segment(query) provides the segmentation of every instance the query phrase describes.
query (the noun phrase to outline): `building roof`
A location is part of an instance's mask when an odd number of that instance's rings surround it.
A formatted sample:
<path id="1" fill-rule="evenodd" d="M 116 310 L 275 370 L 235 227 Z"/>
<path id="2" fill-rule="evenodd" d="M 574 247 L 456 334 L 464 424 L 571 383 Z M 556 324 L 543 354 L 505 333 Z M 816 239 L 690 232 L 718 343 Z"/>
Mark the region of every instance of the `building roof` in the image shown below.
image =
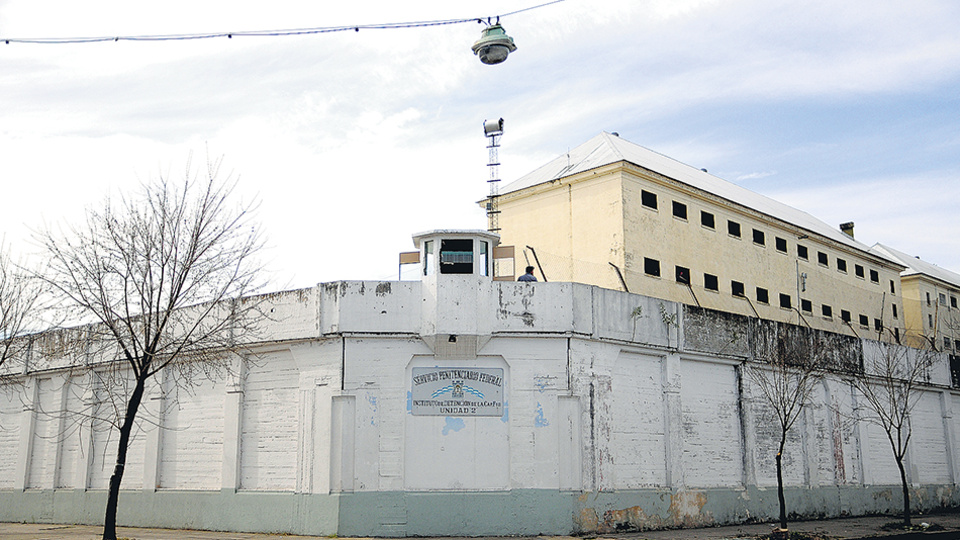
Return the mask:
<path id="1" fill-rule="evenodd" d="M 607 132 L 602 132 L 586 142 L 502 188 L 501 194 L 506 194 L 618 162 L 625 161 L 668 177 L 687 185 L 713 194 L 741 206 L 749 208 L 865 253 L 902 267 L 900 262 L 857 241 L 846 234 L 809 214 L 685 164 Z"/>
<path id="2" fill-rule="evenodd" d="M 931 263 L 922 260 L 918 257 L 912 256 L 879 243 L 870 248 L 900 262 L 906 269 L 900 273 L 902 277 L 917 275 L 923 275 L 931 277 L 956 287 L 960 288 L 960 275 Z"/>

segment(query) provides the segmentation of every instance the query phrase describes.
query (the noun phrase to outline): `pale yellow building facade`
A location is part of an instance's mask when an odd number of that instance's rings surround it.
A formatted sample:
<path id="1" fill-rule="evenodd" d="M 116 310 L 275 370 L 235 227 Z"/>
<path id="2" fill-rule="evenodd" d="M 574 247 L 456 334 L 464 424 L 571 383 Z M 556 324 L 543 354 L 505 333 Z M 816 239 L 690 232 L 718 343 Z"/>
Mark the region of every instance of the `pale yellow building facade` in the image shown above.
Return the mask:
<path id="1" fill-rule="evenodd" d="M 603 133 L 507 186 L 502 191 L 498 201 L 501 244 L 517 246 L 518 266 L 535 265 L 540 279 L 581 282 L 739 314 L 792 323 L 845 334 L 896 341 L 904 331 L 900 275 L 903 266 L 893 258 L 854 240 L 851 225 L 847 234 L 800 211 L 610 134 Z"/>
<path id="2" fill-rule="evenodd" d="M 901 262 L 906 268 L 901 274 L 902 293 L 904 309 L 905 332 L 908 344 L 917 347 L 932 347 L 939 351 L 946 352 L 953 355 L 960 355 L 960 275 L 935 265 L 881 244 L 875 244 L 874 250 Z"/>

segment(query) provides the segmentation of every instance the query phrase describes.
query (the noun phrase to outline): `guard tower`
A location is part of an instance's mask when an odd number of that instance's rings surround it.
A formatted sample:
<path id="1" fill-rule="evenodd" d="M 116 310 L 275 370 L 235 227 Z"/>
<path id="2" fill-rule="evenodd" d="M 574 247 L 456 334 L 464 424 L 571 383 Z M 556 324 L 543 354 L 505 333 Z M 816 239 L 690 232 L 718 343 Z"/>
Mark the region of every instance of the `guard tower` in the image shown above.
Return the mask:
<path id="1" fill-rule="evenodd" d="M 512 281 L 515 277 L 514 260 L 515 252 L 513 246 L 499 246 L 500 236 L 489 231 L 462 229 L 440 229 L 413 234 L 413 240 L 417 251 L 399 253 L 398 279 L 402 279 L 404 265 L 418 264 L 420 279 L 436 279 L 430 276 L 443 275 L 470 275 L 483 277 L 497 281 Z"/>
<path id="2" fill-rule="evenodd" d="M 493 264 L 493 252 L 499 241 L 499 235 L 480 230 L 441 229 L 414 234 L 413 241 L 419 251 L 422 277 L 428 277 L 438 275 L 469 275 L 487 277 L 492 276 Z"/>
<path id="3" fill-rule="evenodd" d="M 422 303 L 421 312 L 421 336 L 429 343 L 436 339 L 435 352 L 447 348 L 447 343 L 454 344 L 461 351 L 453 356 L 476 355 L 478 344 L 477 336 L 489 334 L 489 317 L 485 316 L 494 308 L 488 305 L 493 285 L 493 251 L 499 241 L 498 235 L 482 230 L 443 229 L 413 234 L 413 242 L 419 250 Z"/>

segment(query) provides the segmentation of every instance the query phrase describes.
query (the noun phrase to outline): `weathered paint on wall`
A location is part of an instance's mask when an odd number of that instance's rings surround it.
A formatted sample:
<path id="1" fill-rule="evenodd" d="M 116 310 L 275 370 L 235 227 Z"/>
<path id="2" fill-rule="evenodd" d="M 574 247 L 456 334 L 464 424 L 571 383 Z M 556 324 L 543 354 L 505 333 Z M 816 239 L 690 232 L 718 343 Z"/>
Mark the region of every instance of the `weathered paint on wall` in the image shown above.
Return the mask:
<path id="1" fill-rule="evenodd" d="M 264 340 L 233 375 L 216 374 L 189 390 L 175 388 L 169 379 L 149 390 L 148 411 L 161 430 L 145 422 L 131 450 L 120 508 L 121 524 L 252 531 L 352 535 L 444 535 L 561 534 L 717 524 L 766 519 L 777 514 L 773 454 L 776 435 L 761 399 L 740 374 L 740 364 L 751 356 L 758 324 L 776 324 L 573 283 L 515 283 L 469 278 L 406 283 L 342 282 L 274 295 Z M 35 367 L 18 385 L 0 387 L 0 520 L 93 523 L 100 521 L 115 437 L 85 421 L 67 427 L 69 416 L 50 414 L 85 399 L 83 374 Z M 800 516 L 831 516 L 894 511 L 899 505 L 896 473 L 885 436 L 868 423 L 849 421 L 856 397 L 841 380 L 826 379 L 791 435 L 785 458 L 788 508 Z M 907 463 L 918 509 L 957 505 L 957 418 L 960 396 L 949 387 L 948 372 L 939 369 L 914 412 L 915 439 Z M 501 417 L 414 416 L 409 401 L 414 367 L 480 367 L 503 369 L 504 411 Z M 832 343 L 839 363 L 858 357 L 869 342 L 839 337 Z M 764 331 L 803 332 L 785 325 Z"/>

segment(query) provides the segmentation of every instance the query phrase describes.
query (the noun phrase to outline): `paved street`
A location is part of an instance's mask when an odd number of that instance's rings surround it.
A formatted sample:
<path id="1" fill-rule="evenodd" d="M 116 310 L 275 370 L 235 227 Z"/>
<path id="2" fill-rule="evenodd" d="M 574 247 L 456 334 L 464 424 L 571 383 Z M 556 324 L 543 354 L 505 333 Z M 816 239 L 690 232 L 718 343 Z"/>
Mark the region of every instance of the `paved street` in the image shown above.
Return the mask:
<path id="1" fill-rule="evenodd" d="M 588 538 L 623 540 L 717 540 L 755 537 L 771 532 L 771 524 L 753 524 L 712 528 L 638 532 L 583 537 Z M 890 516 L 811 521 L 791 523 L 791 531 L 823 534 L 837 540 L 848 540 L 879 537 L 902 538 L 902 533 L 881 531 L 880 526 L 893 520 Z M 0 523 L 0 537 L 4 540 L 95 540 L 100 538 L 100 528 L 96 526 Z M 203 531 L 135 528 L 120 527 L 117 536 L 134 540 L 155 540 L 166 539 L 189 540 L 290 540 L 329 537 L 315 537 L 242 533 L 230 533 Z M 917 516 L 914 523 L 928 522 L 942 526 L 944 530 L 937 533 L 927 533 L 918 537 L 934 540 L 960 539 L 960 513 Z M 573 537 L 553 537 L 545 536 L 536 538 L 544 540 L 573 540 Z M 514 540 L 518 537 L 509 537 Z"/>

